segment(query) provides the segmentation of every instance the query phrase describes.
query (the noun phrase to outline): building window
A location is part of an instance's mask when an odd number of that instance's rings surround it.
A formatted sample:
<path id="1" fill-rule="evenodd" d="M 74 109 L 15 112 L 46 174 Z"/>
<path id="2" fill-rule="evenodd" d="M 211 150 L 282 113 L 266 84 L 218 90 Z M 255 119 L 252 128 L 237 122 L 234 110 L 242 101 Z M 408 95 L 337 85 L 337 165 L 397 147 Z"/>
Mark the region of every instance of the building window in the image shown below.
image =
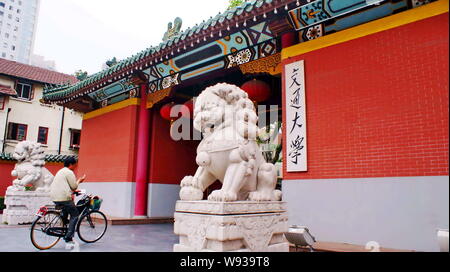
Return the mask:
<path id="1" fill-rule="evenodd" d="M 38 133 L 38 137 L 37 142 L 43 144 L 47 144 L 48 135 L 48 131 L 49 129 L 45 127 L 39 127 Z"/>
<path id="2" fill-rule="evenodd" d="M 4 96 L 0 96 L 0 110 L 4 110 L 6 99 L 6 97 Z"/>
<path id="3" fill-rule="evenodd" d="M 75 149 L 79 149 L 80 145 L 81 131 L 79 130 L 74 129 L 70 129 L 71 135 L 70 144 L 70 148 Z"/>
<path id="4" fill-rule="evenodd" d="M 17 83 L 16 88 L 17 94 L 17 98 L 29 100 L 33 99 L 32 98 L 32 86 L 28 84 L 21 83 Z"/>
<path id="5" fill-rule="evenodd" d="M 27 130 L 27 125 L 14 123 L 9 123 L 8 128 L 7 139 L 11 140 L 15 140 L 20 141 L 26 140 Z"/>
<path id="6" fill-rule="evenodd" d="M 1 2 L 0 3 L 0 7 L 5 7 L 5 3 Z"/>

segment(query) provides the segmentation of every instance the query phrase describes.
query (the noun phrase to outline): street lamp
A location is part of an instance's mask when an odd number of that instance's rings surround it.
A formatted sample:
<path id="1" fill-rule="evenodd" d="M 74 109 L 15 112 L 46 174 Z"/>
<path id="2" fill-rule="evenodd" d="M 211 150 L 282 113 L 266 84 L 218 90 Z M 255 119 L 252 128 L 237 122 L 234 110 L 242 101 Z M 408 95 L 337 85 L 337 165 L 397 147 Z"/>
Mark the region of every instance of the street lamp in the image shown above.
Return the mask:
<path id="1" fill-rule="evenodd" d="M 292 225 L 285 234 L 286 239 L 291 243 L 295 245 L 297 251 L 298 246 L 303 247 L 309 247 L 310 251 L 313 251 L 312 246 L 316 241 L 315 237 L 311 235 L 308 228 L 303 226 Z"/>

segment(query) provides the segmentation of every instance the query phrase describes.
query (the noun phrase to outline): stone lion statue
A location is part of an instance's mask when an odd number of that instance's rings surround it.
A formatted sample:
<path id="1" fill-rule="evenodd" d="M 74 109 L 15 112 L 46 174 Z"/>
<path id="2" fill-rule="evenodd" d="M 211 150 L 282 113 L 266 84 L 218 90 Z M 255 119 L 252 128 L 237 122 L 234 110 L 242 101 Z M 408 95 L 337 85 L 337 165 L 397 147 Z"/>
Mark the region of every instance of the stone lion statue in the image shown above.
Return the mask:
<path id="1" fill-rule="evenodd" d="M 201 132 L 204 138 L 198 146 L 196 162 L 199 166 L 194 176 L 186 176 L 181 182 L 180 199 L 194 201 L 203 199 L 203 192 L 218 179 L 222 184 L 222 189 L 211 192 L 207 200 L 225 202 L 246 200 L 257 201 L 277 201 L 281 199 L 281 191 L 275 189 L 277 178 L 276 169 L 274 165 L 265 161 L 256 141 L 258 130 L 257 123 L 258 119 L 254 106 L 247 93 L 238 87 L 233 85 L 221 83 L 204 90 L 196 100 L 194 110 L 194 128 Z"/>
<path id="2" fill-rule="evenodd" d="M 40 143 L 38 143 L 27 141 L 23 141 L 18 143 L 14 151 L 13 158 L 17 160 L 14 170 L 11 173 L 12 176 L 17 178 L 13 181 L 13 185 L 8 188 L 8 190 L 19 191 L 25 191 L 25 186 L 31 184 L 34 190 L 40 192 L 49 192 L 51 183 L 52 183 L 54 176 L 44 167 L 45 163 L 45 156 L 44 151 Z"/>

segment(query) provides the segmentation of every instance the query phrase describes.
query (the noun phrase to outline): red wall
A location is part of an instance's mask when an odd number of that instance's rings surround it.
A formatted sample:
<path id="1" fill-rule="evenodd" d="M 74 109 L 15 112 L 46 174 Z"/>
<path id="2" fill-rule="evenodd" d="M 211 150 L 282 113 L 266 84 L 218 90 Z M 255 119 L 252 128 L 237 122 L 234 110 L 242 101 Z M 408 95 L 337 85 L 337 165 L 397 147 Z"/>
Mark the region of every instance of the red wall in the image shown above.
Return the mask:
<path id="1" fill-rule="evenodd" d="M 11 172 L 14 168 L 15 164 L 15 162 L 4 161 L 0 161 L 0 196 L 4 196 L 7 188 L 8 187 L 12 185 L 13 177 L 11 176 Z M 57 171 L 63 168 L 63 163 L 48 163 L 44 166 L 54 175 L 55 175 Z"/>
<path id="2" fill-rule="evenodd" d="M 13 179 L 11 176 L 11 172 L 14 168 L 14 162 L 12 162 L 0 161 L 0 196 L 4 196 L 7 188 L 8 186 L 12 185 L 12 181 Z"/>
<path id="3" fill-rule="evenodd" d="M 86 173 L 87 177 L 86 182 L 134 182 L 134 177 L 135 149 L 138 112 L 138 106 L 134 105 L 83 121 L 80 149 L 78 172 L 80 176 Z"/>
<path id="4" fill-rule="evenodd" d="M 312 179 L 411 176 L 436 176 L 449 174 L 449 130 L 449 72 L 448 13 L 427 19 L 298 56 L 285 62 L 285 64 L 298 60 L 305 60 L 308 154 L 308 173 L 287 173 L 284 168 L 284 179 Z"/>
<path id="5" fill-rule="evenodd" d="M 160 115 L 158 109 L 153 109 L 151 148 L 150 152 L 149 183 L 172 184 L 179 184 L 184 176 L 190 175 L 194 175 L 197 167 L 195 160 L 196 156 L 196 149 L 200 141 L 173 141 L 170 135 L 170 121 L 163 119 Z"/>

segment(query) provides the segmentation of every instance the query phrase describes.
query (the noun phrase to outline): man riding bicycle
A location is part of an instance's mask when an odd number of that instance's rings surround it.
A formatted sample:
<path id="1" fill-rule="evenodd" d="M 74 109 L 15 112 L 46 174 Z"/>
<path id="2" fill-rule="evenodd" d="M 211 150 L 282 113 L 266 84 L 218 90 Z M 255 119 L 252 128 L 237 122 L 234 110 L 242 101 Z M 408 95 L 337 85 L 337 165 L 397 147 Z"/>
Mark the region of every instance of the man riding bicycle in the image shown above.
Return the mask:
<path id="1" fill-rule="evenodd" d="M 85 175 L 77 180 L 75 175 L 73 171 L 77 166 L 77 161 L 74 157 L 70 157 L 64 161 L 64 168 L 60 169 L 55 176 L 50 189 L 50 196 L 53 202 L 58 206 L 62 207 L 62 212 L 63 218 L 67 219 L 68 214 L 70 214 L 70 218 L 69 225 L 67 233 L 64 238 L 66 245 L 66 249 L 74 248 L 75 244 L 73 238 L 79 214 L 79 212 L 72 198 L 72 193 L 77 190 L 79 184 L 85 180 L 86 176 Z"/>

